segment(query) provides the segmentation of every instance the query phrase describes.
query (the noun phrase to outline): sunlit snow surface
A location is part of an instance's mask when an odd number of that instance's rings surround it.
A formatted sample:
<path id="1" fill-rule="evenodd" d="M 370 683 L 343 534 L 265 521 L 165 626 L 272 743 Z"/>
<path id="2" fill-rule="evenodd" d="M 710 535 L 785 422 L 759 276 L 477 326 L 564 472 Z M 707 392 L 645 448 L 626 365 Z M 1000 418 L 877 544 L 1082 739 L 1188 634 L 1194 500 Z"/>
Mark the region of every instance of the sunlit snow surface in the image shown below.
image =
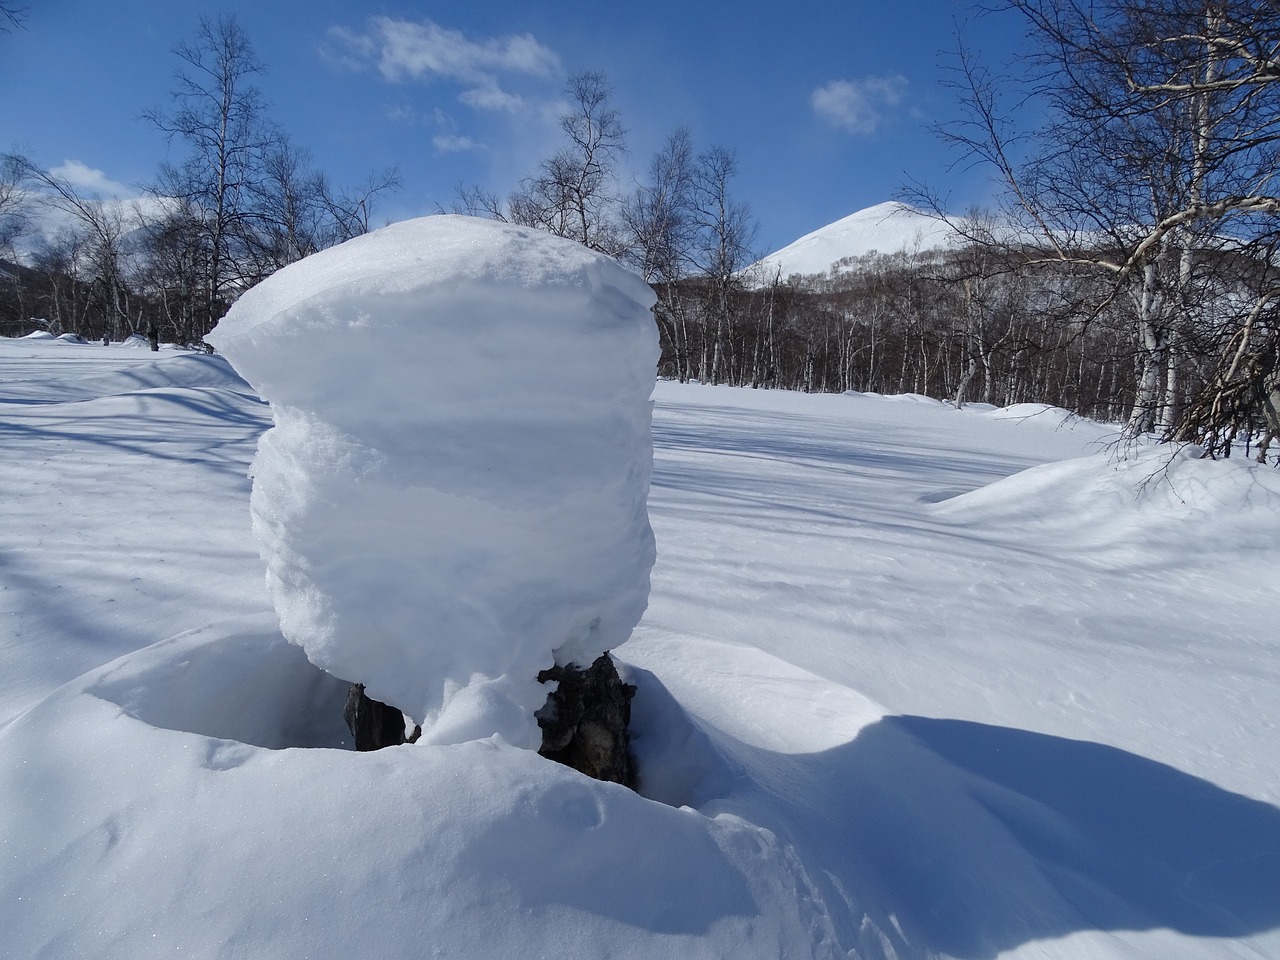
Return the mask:
<path id="1" fill-rule="evenodd" d="M 55 342 L 0 340 L 0 463 L 5 509 L 0 545 L 0 921 L 5 954 L 17 957 L 515 957 L 1208 958 L 1280 956 L 1280 774 L 1277 770 L 1280 471 L 1137 451 L 1122 465 L 1109 458 L 1110 430 L 1045 409 L 957 411 L 919 398 L 819 397 L 659 383 L 654 417 L 655 473 L 649 508 L 659 547 L 648 613 L 618 655 L 639 689 L 635 723 L 646 797 L 590 780 L 495 739 L 358 754 L 343 749 L 342 685 L 313 667 L 276 629 L 250 527 L 247 470 L 270 413 L 219 358 Z"/>
<path id="2" fill-rule="evenodd" d="M 629 637 L 646 606 L 655 545 L 645 508 L 651 470 L 651 399 L 658 356 L 652 289 L 609 257 L 545 232 L 466 216 L 437 216 L 399 222 L 291 264 L 242 296 L 208 338 L 271 404 L 276 425 L 263 438 L 253 465 L 252 524 L 268 569 L 268 586 L 284 635 L 321 668 L 366 686 L 369 695 L 421 720 L 432 743 L 459 742 L 499 733 L 510 743 L 536 747 L 540 738 L 534 715 L 547 696 L 535 676 L 556 662 L 588 664 Z"/>

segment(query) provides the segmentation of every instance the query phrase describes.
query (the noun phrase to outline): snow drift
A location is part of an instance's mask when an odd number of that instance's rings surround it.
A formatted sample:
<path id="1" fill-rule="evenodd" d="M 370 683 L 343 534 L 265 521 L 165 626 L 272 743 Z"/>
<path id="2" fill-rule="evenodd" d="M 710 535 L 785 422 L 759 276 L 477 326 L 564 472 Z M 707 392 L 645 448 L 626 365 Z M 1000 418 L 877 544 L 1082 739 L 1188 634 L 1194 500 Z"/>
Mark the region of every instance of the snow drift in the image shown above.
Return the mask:
<path id="1" fill-rule="evenodd" d="M 533 678 L 555 661 L 587 663 L 627 638 L 645 609 L 655 548 L 645 507 L 651 469 L 650 402 L 658 351 L 650 288 L 611 259 L 541 232 L 472 218 L 443 216 L 398 223 L 296 263 L 244 295 L 209 339 L 273 407 L 276 426 L 263 437 L 254 465 L 253 520 L 283 633 L 323 669 L 366 686 L 370 695 L 429 723 L 427 741 L 454 742 L 500 734 L 511 743 L 537 745 L 533 713 L 547 693 Z"/>

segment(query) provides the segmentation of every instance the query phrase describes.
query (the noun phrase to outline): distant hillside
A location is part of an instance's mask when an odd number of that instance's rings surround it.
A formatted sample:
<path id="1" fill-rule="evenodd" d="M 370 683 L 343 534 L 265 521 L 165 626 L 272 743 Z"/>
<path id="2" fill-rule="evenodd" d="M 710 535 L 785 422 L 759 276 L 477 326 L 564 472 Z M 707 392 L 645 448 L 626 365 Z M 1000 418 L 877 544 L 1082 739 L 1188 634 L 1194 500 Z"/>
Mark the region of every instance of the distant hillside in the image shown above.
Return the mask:
<path id="1" fill-rule="evenodd" d="M 872 252 L 891 253 L 949 247 L 957 242 L 957 233 L 942 220 L 902 203 L 891 201 L 861 210 L 815 231 L 760 260 L 756 266 L 764 276 L 771 278 L 779 274 L 784 278 L 796 274 L 807 275 L 825 273 L 837 262 L 845 258 L 864 256 Z"/>

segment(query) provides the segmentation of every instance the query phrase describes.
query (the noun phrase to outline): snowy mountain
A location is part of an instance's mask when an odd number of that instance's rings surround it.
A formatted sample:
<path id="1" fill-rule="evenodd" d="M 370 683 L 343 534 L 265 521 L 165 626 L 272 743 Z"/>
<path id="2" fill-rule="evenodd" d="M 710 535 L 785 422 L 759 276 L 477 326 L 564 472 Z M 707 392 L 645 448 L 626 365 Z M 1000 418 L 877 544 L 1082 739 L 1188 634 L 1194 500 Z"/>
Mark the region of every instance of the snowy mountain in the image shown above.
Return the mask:
<path id="1" fill-rule="evenodd" d="M 351 752 L 340 715 L 346 688 L 281 637 L 250 526 L 248 469 L 272 413 L 219 356 L 0 338 L 0 479 L 7 493 L 0 581 L 0 918 L 5 956 L 69 960 L 165 957 L 552 957 L 923 960 L 1230 960 L 1280 956 L 1279 644 L 1280 472 L 1239 458 L 1215 463 L 1157 447 L 1120 462 L 1108 454 L 1109 428 L 1039 406 L 956 409 L 921 397 L 825 396 L 659 382 L 653 399 L 654 473 L 648 508 L 658 546 L 649 607 L 632 638 L 614 651 L 638 689 L 632 714 L 643 793 L 592 780 L 497 738 Z M 509 385 L 495 379 L 486 409 L 501 410 Z M 401 598 L 373 588 L 370 601 L 395 607 Z"/>
<path id="2" fill-rule="evenodd" d="M 944 222 L 918 209 L 896 201 L 890 201 L 861 210 L 815 231 L 758 261 L 754 268 L 769 280 L 779 275 L 784 279 L 794 274 L 810 275 L 827 272 L 836 262 L 845 258 L 860 257 L 875 252 L 887 254 L 944 248 L 957 242 L 957 233 Z"/>

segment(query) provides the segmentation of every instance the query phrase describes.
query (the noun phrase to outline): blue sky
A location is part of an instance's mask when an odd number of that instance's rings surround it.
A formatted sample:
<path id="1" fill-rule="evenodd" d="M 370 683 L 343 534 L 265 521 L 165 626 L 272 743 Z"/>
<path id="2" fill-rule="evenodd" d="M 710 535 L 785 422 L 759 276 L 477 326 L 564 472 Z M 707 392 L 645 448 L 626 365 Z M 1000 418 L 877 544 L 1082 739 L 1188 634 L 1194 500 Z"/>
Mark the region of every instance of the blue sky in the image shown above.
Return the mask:
<path id="1" fill-rule="evenodd" d="M 958 24 L 965 24 L 966 41 L 996 63 L 1006 61 L 1017 41 L 1019 23 L 996 15 L 974 19 L 969 4 L 928 0 L 906 3 L 655 0 L 627 6 L 573 0 L 539 3 L 484 0 L 362 4 L 329 0 L 260 0 L 197 8 L 164 0 L 29 0 L 25 29 L 0 35 L 0 150 L 20 149 L 39 163 L 115 191 L 149 180 L 168 148 L 162 135 L 139 117 L 147 107 L 167 107 L 177 61 L 170 50 L 194 32 L 199 14 L 231 13 L 242 24 L 269 73 L 257 79 L 275 119 L 339 185 L 397 164 L 405 186 L 381 207 L 382 218 L 403 218 L 450 206 L 457 183 L 467 181 L 504 194 L 558 144 L 555 117 L 566 77 L 583 69 L 601 70 L 609 77 L 629 141 L 628 176 L 639 175 L 670 130 L 685 124 L 699 146 L 719 144 L 737 151 L 739 191 L 761 223 L 757 246 L 762 254 L 849 213 L 894 197 L 910 177 L 947 192 L 956 211 L 987 198 L 990 188 L 981 173 L 948 169 L 953 158 L 928 128 L 955 114 L 955 94 L 943 83 Z"/>

